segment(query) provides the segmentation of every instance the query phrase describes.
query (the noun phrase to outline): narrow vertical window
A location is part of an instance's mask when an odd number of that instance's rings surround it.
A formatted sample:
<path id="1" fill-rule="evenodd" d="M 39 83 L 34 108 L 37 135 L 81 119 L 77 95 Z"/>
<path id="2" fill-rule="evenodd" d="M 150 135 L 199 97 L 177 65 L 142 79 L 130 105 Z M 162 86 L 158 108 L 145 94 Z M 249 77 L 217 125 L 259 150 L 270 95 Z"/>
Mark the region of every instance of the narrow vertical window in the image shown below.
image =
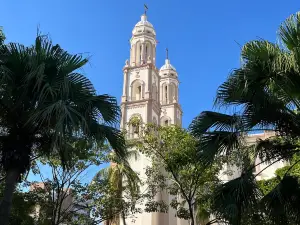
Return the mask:
<path id="1" fill-rule="evenodd" d="M 136 100 L 140 100 L 141 98 L 142 91 L 141 90 L 141 86 L 138 86 L 137 90 L 138 92 L 138 99 Z"/>
<path id="2" fill-rule="evenodd" d="M 165 102 L 168 103 L 168 96 L 167 91 L 168 93 L 168 88 L 169 87 L 165 86 Z"/>

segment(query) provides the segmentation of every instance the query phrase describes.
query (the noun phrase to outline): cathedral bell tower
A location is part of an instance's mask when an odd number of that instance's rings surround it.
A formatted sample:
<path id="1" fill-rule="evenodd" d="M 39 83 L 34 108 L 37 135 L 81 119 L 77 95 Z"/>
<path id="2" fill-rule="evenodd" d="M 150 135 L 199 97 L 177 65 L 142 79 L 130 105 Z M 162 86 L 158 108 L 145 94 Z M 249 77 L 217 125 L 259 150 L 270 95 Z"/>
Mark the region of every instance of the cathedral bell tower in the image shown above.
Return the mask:
<path id="1" fill-rule="evenodd" d="M 123 69 L 124 80 L 122 100 L 121 105 L 122 115 L 121 128 L 126 129 L 126 125 L 132 117 L 139 117 L 142 123 L 158 123 L 160 116 L 159 98 L 160 98 L 158 89 L 159 85 L 159 73 L 155 65 L 156 57 L 156 33 L 152 24 L 148 22 L 146 14 L 143 14 L 140 21 L 135 26 L 132 32 L 132 37 L 130 41 L 131 48 L 130 51 L 130 60 L 127 60 Z M 128 129 L 128 138 L 134 138 L 134 130 Z"/>
<path id="2" fill-rule="evenodd" d="M 179 86 L 178 75 L 175 67 L 170 64 L 168 53 L 168 49 L 166 49 L 166 57 L 165 64 L 161 68 L 159 72 L 160 78 L 160 95 L 161 115 L 160 124 L 167 126 L 173 124 L 180 126 L 182 125 L 182 112 L 181 108 L 179 104 Z"/>

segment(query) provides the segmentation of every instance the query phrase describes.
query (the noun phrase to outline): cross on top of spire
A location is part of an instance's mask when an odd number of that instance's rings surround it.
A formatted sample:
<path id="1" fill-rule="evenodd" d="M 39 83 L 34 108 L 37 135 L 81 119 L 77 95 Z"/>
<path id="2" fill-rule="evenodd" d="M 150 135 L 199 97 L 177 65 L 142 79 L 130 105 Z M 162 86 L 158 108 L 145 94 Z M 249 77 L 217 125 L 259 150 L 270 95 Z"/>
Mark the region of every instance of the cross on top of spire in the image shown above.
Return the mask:
<path id="1" fill-rule="evenodd" d="M 167 47 L 166 50 L 166 59 L 169 59 L 169 51 Z"/>
<path id="2" fill-rule="evenodd" d="M 144 13 L 146 16 L 148 9 L 148 7 L 145 3 L 144 5 Z"/>

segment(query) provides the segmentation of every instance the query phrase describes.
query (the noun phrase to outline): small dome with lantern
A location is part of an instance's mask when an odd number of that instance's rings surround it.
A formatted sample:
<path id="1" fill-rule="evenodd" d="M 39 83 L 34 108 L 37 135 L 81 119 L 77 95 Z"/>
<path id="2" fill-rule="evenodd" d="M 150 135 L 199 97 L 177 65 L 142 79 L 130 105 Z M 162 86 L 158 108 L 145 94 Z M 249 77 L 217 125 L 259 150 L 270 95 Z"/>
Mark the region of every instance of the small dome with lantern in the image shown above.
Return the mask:
<path id="1" fill-rule="evenodd" d="M 169 77 L 177 76 L 177 72 L 175 67 L 171 64 L 168 56 L 168 49 L 166 49 L 166 57 L 165 64 L 160 68 L 160 72 L 159 72 L 161 76 L 171 76 Z"/>
<path id="2" fill-rule="evenodd" d="M 156 33 L 153 26 L 147 19 L 147 15 L 145 14 L 144 13 L 141 17 L 141 19 L 135 26 L 132 32 L 133 35 L 146 34 L 153 36 L 157 35 L 156 34 Z"/>
<path id="3" fill-rule="evenodd" d="M 167 60 L 166 58 L 165 63 L 160 69 L 160 71 L 165 70 L 172 70 L 176 72 L 176 70 L 174 66 L 170 64 L 170 60 L 168 58 Z"/>

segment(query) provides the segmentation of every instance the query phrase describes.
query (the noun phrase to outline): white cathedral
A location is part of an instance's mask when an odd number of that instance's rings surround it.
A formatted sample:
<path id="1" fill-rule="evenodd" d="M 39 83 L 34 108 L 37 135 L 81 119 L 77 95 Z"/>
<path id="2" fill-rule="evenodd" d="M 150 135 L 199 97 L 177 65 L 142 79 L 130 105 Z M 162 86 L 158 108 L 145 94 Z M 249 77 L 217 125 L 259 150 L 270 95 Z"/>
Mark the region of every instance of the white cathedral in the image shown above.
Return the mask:
<path id="1" fill-rule="evenodd" d="M 131 47 L 130 52 L 130 59 L 126 61 L 123 71 L 124 78 L 123 85 L 123 92 L 121 102 L 121 110 L 122 114 L 121 123 L 121 129 L 127 129 L 127 139 L 135 138 L 137 134 L 133 126 L 127 126 L 132 118 L 138 118 L 143 123 L 153 123 L 159 125 L 168 125 L 175 124 L 181 126 L 182 122 L 182 110 L 179 101 L 179 96 L 178 88 L 179 84 L 177 71 L 170 63 L 167 52 L 167 57 L 163 66 L 159 70 L 156 66 L 156 47 L 157 43 L 155 30 L 153 26 L 147 19 L 146 14 L 143 14 L 140 21 L 134 26 L 130 43 Z M 175 217 L 176 211 L 172 209 L 167 213 L 148 213 L 144 212 L 140 214 L 136 214 L 134 219 L 130 218 L 126 218 L 126 225 L 188 225 L 188 221 L 179 219 Z M 142 155 L 137 159 L 131 159 L 130 164 L 133 170 L 139 174 L 142 180 L 145 178 L 145 168 L 151 165 L 151 161 L 146 157 Z M 167 203 L 171 200 L 171 196 L 165 194 L 161 194 L 156 197 L 161 198 Z M 142 193 L 146 187 L 141 187 Z M 122 219 L 120 224 L 123 225 Z"/>

